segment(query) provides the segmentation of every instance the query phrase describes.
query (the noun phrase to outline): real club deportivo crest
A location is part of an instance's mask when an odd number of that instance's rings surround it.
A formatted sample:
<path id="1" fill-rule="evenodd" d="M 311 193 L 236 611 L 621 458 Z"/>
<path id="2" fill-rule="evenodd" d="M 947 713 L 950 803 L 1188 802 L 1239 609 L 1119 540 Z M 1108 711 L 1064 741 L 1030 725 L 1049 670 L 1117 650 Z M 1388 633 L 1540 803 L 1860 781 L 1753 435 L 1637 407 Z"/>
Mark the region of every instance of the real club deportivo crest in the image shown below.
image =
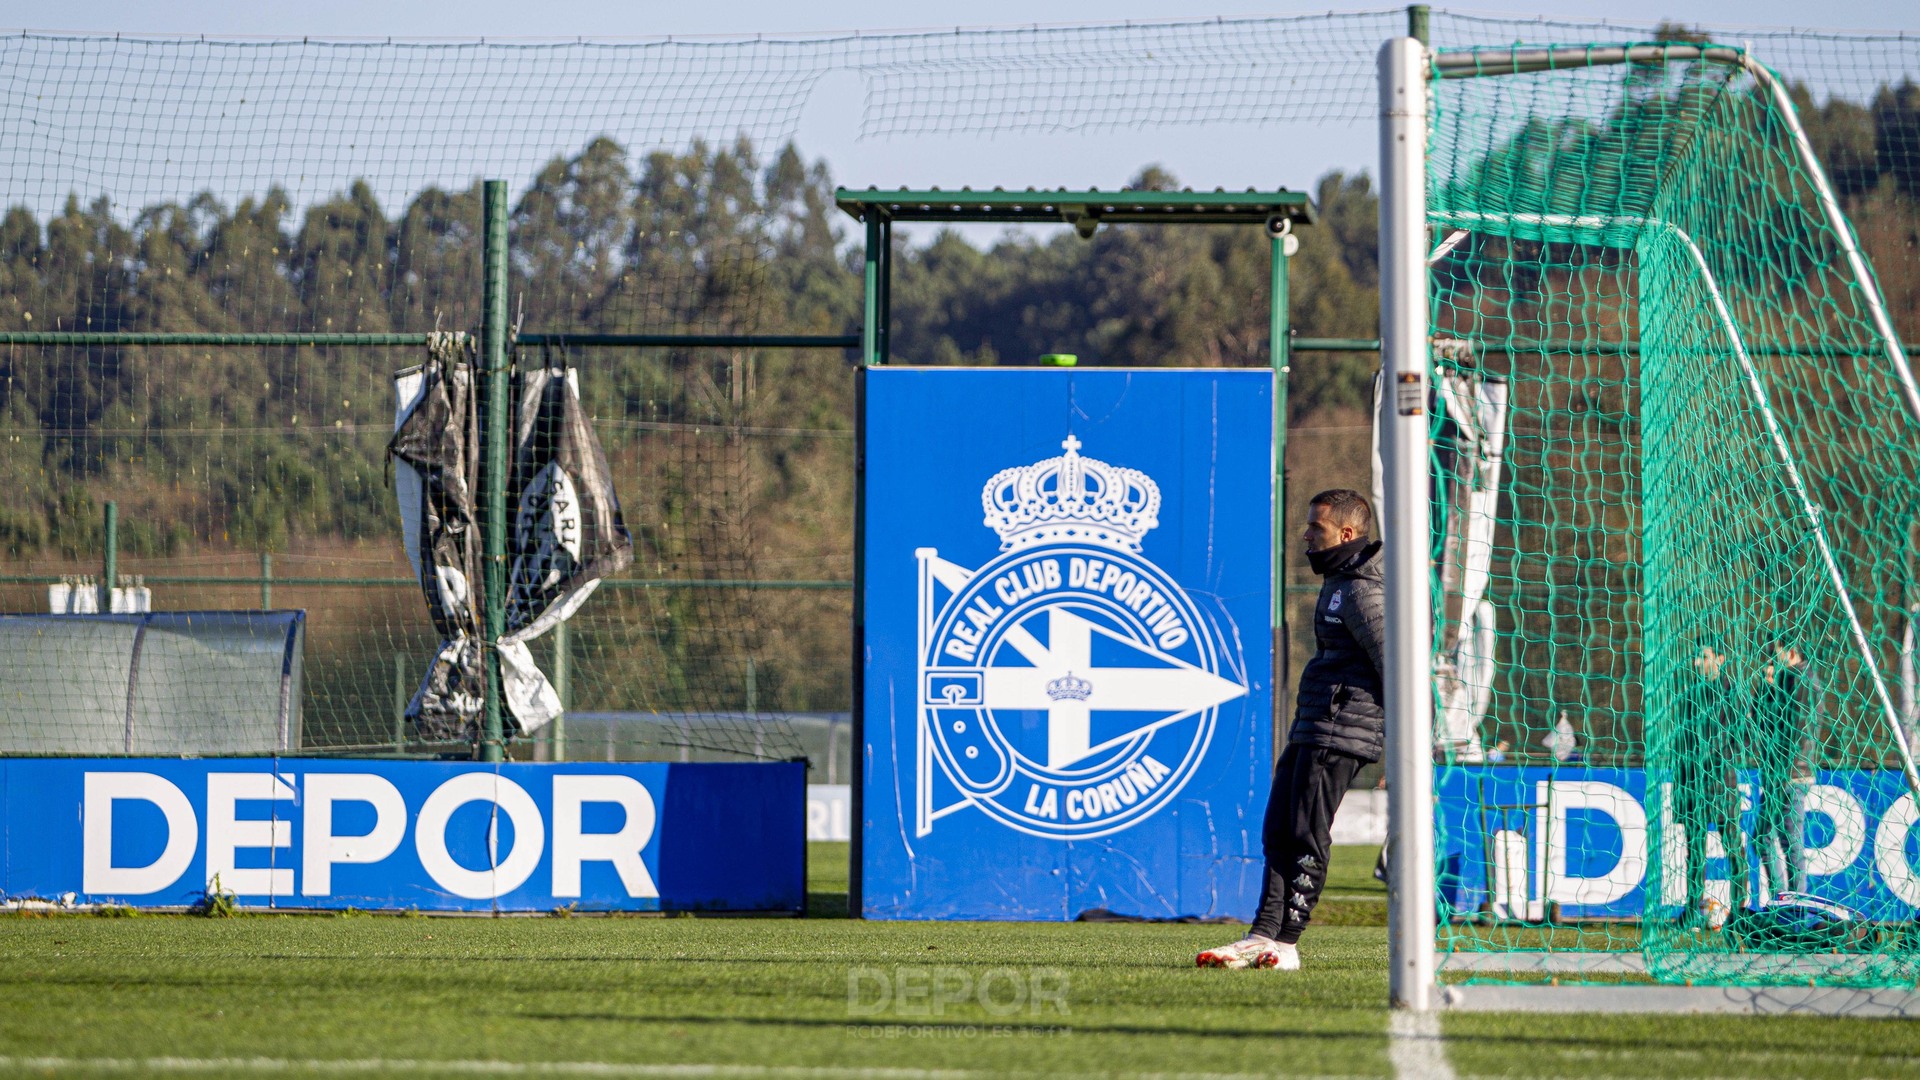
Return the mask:
<path id="1" fill-rule="evenodd" d="M 1182 588 L 1142 554 L 1144 535 L 1159 524 L 1160 488 L 1146 473 L 1080 455 L 1081 442 L 1069 434 L 1060 456 L 996 473 L 981 491 L 986 524 L 1001 536 L 1000 554 L 976 571 L 940 558 L 934 548 L 919 548 L 919 696 L 916 747 L 916 836 L 931 834 L 940 819 L 971 807 L 1020 832 L 1059 839 L 1091 838 L 1118 832 L 1156 813 L 1191 779 L 1212 738 L 1221 704 L 1248 694 L 1240 656 L 1205 620 Z"/>

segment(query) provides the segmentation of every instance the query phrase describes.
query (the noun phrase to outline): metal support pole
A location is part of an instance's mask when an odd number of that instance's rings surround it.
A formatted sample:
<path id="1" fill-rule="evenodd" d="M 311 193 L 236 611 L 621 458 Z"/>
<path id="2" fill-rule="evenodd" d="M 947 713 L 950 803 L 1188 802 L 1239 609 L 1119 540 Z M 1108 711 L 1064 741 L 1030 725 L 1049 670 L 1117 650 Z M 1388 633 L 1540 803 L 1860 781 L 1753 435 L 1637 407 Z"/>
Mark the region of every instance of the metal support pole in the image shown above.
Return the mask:
<path id="1" fill-rule="evenodd" d="M 520 347 L 589 348 L 728 348 L 761 349 L 848 349 L 859 347 L 859 337 L 851 335 L 739 334 L 672 334 L 546 333 L 527 331 L 516 336 L 516 345 Z"/>
<path id="2" fill-rule="evenodd" d="M 508 188 L 505 181 L 488 180 L 483 188 L 483 316 L 481 357 L 485 376 L 480 486 L 484 520 L 483 539 L 484 661 L 487 689 L 479 758 L 492 763 L 504 760 L 504 730 L 502 710 L 502 685 L 496 645 L 505 632 L 506 565 L 506 499 L 509 404 L 509 354 L 507 308 L 507 244 Z"/>
<path id="3" fill-rule="evenodd" d="M 871 212 L 865 222 L 865 259 L 863 279 L 863 293 L 864 297 L 862 339 L 863 365 L 872 366 L 882 363 L 881 321 L 881 274 L 882 228 L 877 212 Z"/>
<path id="4" fill-rule="evenodd" d="M 428 342 L 426 333 L 194 333 L 135 331 L 107 332 L 73 331 L 0 331 L 0 346 L 101 347 L 106 346 L 169 347 L 422 347 Z"/>
<path id="5" fill-rule="evenodd" d="M 270 552 L 262 551 L 260 555 L 260 602 L 262 610 L 270 610 L 272 606 L 272 561 Z"/>
<path id="6" fill-rule="evenodd" d="M 1289 259 L 1298 242 L 1290 231 L 1274 236 L 1270 229 L 1271 249 L 1270 329 L 1270 361 L 1274 374 L 1273 422 L 1274 426 L 1273 475 L 1274 484 L 1273 529 L 1273 697 L 1275 709 L 1272 746 L 1276 757 L 1282 749 L 1291 713 L 1290 642 L 1287 587 L 1289 579 L 1287 553 L 1290 538 L 1287 534 L 1287 429 L 1289 413 L 1288 396 L 1290 372 L 1290 314 Z"/>
<path id="7" fill-rule="evenodd" d="M 408 671 L 407 656 L 396 652 L 393 656 L 393 746 L 395 753 L 404 753 L 406 746 L 406 712 L 411 696 L 408 689 Z"/>
<path id="8" fill-rule="evenodd" d="M 117 538 L 117 503 L 109 500 L 104 507 L 103 574 L 98 593 L 98 610 L 102 613 L 111 613 L 113 592 L 117 580 L 118 543 Z"/>
<path id="9" fill-rule="evenodd" d="M 1430 6 L 1423 4 L 1415 4 L 1407 7 L 1408 23 L 1408 34 L 1423 45 L 1429 45 L 1431 41 L 1430 34 Z"/>
<path id="10" fill-rule="evenodd" d="M 891 289 L 893 252 L 892 223 L 890 219 L 882 219 L 880 224 L 879 263 L 878 340 L 878 363 L 883 365 L 891 361 Z"/>
<path id="11" fill-rule="evenodd" d="M 1390 995 L 1393 1006 L 1422 1012 L 1432 1007 L 1435 935 L 1430 577 L 1427 533 L 1429 514 L 1427 383 L 1428 323 L 1426 260 L 1425 149 L 1427 112 L 1426 47 L 1410 36 L 1388 41 L 1379 54 L 1381 191 L 1380 248 L 1384 390 L 1382 454 L 1385 477 L 1385 571 L 1387 747 L 1391 863 L 1389 875 Z"/>
<path id="12" fill-rule="evenodd" d="M 552 684 L 561 704 L 562 712 L 551 723 L 551 761 L 566 761 L 566 711 L 571 708 L 571 653 L 569 621 L 563 619 L 553 628 Z"/>

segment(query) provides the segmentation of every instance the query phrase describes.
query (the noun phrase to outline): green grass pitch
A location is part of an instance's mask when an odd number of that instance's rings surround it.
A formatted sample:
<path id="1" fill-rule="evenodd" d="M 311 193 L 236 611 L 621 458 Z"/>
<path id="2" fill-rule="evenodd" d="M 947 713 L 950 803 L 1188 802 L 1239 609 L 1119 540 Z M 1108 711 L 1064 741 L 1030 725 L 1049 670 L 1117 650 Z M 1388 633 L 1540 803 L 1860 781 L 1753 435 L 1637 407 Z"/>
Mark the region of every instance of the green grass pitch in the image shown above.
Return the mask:
<path id="1" fill-rule="evenodd" d="M 829 1076 L 858 1072 L 874 1077 L 1034 1074 L 1395 1075 L 1385 1000 L 1384 894 L 1369 877 L 1371 849 L 1343 849 L 1299 974 L 1195 970 L 1192 954 L 1241 930 L 1224 926 L 866 923 L 838 918 L 439 918 L 282 916 L 109 918 L 78 916 L 0 918 L 0 1072 L 8 1075 Z M 1920 1028 L 1910 1023 L 1806 1018 L 1474 1016 L 1444 1018 L 1445 1056 L 1456 1076 L 1920 1077 Z M 932 1009 L 923 998 L 867 1016 L 849 1008 L 849 983 L 854 971 L 973 979 L 993 969 L 1059 978 L 1064 1014 L 1050 1002 L 1005 1014 L 1013 994 Z M 846 845 L 813 846 L 815 911 L 844 909 Z"/>

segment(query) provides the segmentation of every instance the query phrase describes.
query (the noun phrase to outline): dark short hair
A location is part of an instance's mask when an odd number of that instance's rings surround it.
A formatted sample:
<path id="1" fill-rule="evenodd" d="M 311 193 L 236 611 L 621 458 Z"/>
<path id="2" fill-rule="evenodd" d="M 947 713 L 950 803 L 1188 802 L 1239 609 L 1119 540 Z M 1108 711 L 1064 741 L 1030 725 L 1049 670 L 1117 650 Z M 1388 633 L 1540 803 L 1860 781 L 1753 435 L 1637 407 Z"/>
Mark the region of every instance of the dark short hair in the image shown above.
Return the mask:
<path id="1" fill-rule="evenodd" d="M 1368 500 L 1358 492 L 1351 489 L 1340 488 L 1322 491 L 1311 498 L 1309 506 L 1322 506 L 1328 508 L 1328 516 L 1335 525 L 1354 528 L 1362 537 L 1370 532 L 1373 516 Z"/>

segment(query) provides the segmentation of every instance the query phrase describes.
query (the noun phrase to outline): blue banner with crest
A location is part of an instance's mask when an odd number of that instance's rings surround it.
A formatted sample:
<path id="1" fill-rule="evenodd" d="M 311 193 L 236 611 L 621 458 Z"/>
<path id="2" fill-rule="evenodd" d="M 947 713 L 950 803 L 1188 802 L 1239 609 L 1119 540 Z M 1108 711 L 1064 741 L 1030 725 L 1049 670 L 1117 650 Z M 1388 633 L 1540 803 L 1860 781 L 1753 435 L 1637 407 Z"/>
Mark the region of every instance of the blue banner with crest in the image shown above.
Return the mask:
<path id="1" fill-rule="evenodd" d="M 1273 477 L 1272 373 L 1262 370 L 875 369 L 865 370 L 863 733 L 861 911 L 869 918 L 1069 919 L 1093 908 L 1143 917 L 1250 917 L 1262 873 L 1259 833 L 1271 768 Z"/>

